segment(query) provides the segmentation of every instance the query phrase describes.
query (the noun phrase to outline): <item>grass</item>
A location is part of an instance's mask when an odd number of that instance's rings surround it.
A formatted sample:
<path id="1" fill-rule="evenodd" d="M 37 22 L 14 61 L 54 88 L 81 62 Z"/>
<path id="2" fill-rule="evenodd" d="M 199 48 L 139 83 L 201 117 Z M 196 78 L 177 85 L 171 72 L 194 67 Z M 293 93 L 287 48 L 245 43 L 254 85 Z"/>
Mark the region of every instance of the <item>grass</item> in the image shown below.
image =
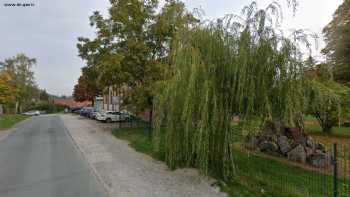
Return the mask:
<path id="1" fill-rule="evenodd" d="M 16 114 L 2 114 L 4 115 L 0 115 L 0 130 L 2 129 L 6 129 L 11 127 L 15 124 L 27 118 L 27 116 Z"/>
<path id="2" fill-rule="evenodd" d="M 223 191 L 228 193 L 231 197 L 253 197 L 257 196 L 282 197 L 327 196 L 331 196 L 332 186 L 332 177 L 315 171 L 309 170 L 282 162 L 275 159 L 271 159 L 258 155 L 245 153 L 239 149 L 235 153 L 235 162 L 236 176 L 229 182 L 217 181 Z M 121 139 L 129 141 L 131 147 L 135 148 L 135 150 L 149 155 L 156 159 L 164 161 L 163 155 L 158 154 L 153 151 L 152 144 L 147 132 L 147 129 L 127 128 L 125 129 L 117 129 L 113 131 L 113 135 Z M 340 189 L 350 193 L 349 186 L 340 180 L 339 186 L 345 185 Z M 221 178 L 215 177 L 219 180 Z"/>
<path id="3" fill-rule="evenodd" d="M 164 155 L 162 155 L 153 151 L 153 145 L 150 138 L 148 134 L 148 128 L 124 128 L 122 129 L 117 129 L 113 130 L 112 134 L 116 137 L 120 139 L 126 140 L 128 141 L 130 146 L 134 148 L 136 151 L 144 153 L 149 155 L 158 160 L 160 160 L 164 161 Z"/>
<path id="4" fill-rule="evenodd" d="M 332 132 L 328 134 L 329 133 L 326 133 L 322 132 L 322 128 L 318 125 L 314 124 L 307 124 L 306 126 L 305 124 L 305 129 L 311 134 L 322 135 L 338 137 L 349 137 L 350 139 L 350 128 L 348 127 L 344 127 L 340 126 L 340 127 L 337 126 L 333 127 Z"/>

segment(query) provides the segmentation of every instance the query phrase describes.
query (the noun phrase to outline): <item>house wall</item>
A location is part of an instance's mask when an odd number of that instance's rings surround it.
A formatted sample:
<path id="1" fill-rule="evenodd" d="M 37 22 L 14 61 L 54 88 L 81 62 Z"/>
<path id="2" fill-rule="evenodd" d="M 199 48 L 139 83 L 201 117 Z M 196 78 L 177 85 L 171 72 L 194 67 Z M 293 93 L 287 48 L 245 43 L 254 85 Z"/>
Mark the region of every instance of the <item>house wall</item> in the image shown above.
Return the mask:
<path id="1" fill-rule="evenodd" d="M 104 112 L 105 111 L 123 111 L 122 107 L 123 99 L 128 94 L 129 90 L 130 89 L 126 86 L 119 87 L 119 88 L 115 86 L 110 86 L 106 92 L 102 97 L 103 104 L 102 104 Z M 149 119 L 149 110 L 147 110 L 145 111 L 136 113 L 137 116 L 146 121 L 150 120 Z"/>
<path id="2" fill-rule="evenodd" d="M 108 91 L 103 96 L 103 110 L 108 111 L 120 111 L 121 97 L 122 96 L 118 94 L 118 88 L 111 86 L 109 88 L 108 86 Z"/>

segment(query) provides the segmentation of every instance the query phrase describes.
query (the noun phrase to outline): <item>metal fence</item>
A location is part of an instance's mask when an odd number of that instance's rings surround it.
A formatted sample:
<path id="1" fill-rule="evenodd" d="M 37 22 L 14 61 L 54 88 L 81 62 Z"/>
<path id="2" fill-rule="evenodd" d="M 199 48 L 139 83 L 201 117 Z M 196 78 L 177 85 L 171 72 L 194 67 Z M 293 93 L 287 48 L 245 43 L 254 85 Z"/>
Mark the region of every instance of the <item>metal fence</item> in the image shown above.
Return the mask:
<path id="1" fill-rule="evenodd" d="M 326 159 L 326 165 L 316 167 L 308 163 L 299 163 L 288 161 L 288 159 L 263 153 L 246 151 L 243 147 L 238 154 L 237 152 L 234 160 L 236 172 L 240 180 L 236 182 L 248 190 L 252 190 L 252 194 L 261 194 L 258 196 L 269 196 L 308 197 L 350 197 L 350 145 L 346 144 L 333 144 L 325 145 L 325 153 L 329 155 Z"/>
<path id="2" fill-rule="evenodd" d="M 230 184 L 234 187 L 239 187 L 238 190 L 248 190 L 247 194 L 238 196 L 287 197 L 350 197 L 350 144 L 343 143 L 339 144 L 327 144 L 323 143 L 324 149 L 324 153 L 328 155 L 326 159 L 326 164 L 315 167 L 308 162 L 304 163 L 299 163 L 290 161 L 286 158 L 280 156 L 263 153 L 256 151 L 249 151 L 240 143 L 235 146 L 234 163 L 236 175 L 234 179 L 236 181 Z M 149 122 L 143 121 L 131 121 L 127 122 L 120 122 L 116 123 L 116 128 L 142 128 L 146 132 L 150 132 L 150 126 Z"/>

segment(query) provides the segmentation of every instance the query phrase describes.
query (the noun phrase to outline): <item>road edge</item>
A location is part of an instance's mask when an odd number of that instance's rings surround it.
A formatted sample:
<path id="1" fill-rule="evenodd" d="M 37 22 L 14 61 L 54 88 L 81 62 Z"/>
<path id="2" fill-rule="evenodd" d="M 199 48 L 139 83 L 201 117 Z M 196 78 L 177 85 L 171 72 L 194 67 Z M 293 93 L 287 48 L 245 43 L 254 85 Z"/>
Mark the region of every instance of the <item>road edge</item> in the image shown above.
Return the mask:
<path id="1" fill-rule="evenodd" d="M 18 128 L 18 125 L 23 123 L 24 122 L 28 121 L 32 119 L 32 117 L 28 117 L 30 118 L 27 118 L 23 120 L 16 123 L 11 127 L 0 131 L 0 142 L 8 138 L 12 132 Z"/>
<path id="2" fill-rule="evenodd" d="M 63 124 L 63 126 L 66 132 L 72 141 L 74 145 L 74 146 L 77 150 L 82 156 L 82 157 L 88 164 L 88 165 L 93 173 L 92 173 L 97 181 L 101 184 L 104 189 L 109 197 L 112 197 L 112 192 L 109 188 L 107 183 L 106 183 L 102 177 L 98 172 L 97 170 L 91 162 L 89 162 L 85 155 L 85 153 L 78 143 L 77 142 L 73 137 L 69 130 L 64 123 L 64 120 L 62 119 L 62 115 L 59 115 L 59 117 Z"/>

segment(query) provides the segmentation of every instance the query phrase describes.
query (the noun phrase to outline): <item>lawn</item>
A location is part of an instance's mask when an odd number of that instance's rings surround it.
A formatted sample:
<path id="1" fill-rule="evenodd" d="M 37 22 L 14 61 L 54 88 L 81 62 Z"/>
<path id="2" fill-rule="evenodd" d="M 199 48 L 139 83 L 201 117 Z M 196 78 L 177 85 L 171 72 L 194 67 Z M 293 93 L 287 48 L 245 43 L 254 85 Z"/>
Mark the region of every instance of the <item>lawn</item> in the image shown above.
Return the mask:
<path id="1" fill-rule="evenodd" d="M 151 140 L 148 134 L 149 131 L 148 128 L 141 129 L 139 128 L 126 128 L 122 129 L 116 129 L 111 133 L 117 138 L 129 141 L 129 145 L 135 149 L 136 151 L 144 153 L 149 155 L 156 159 L 160 160 L 164 160 L 164 156 L 160 154 L 154 152 Z"/>
<path id="2" fill-rule="evenodd" d="M 332 132 L 328 134 L 323 132 L 322 131 L 321 127 L 317 124 L 306 124 L 305 127 L 306 131 L 307 131 L 311 134 L 330 136 L 341 137 L 350 137 L 350 127 L 344 127 L 340 126 L 340 127 L 337 126 L 333 127 Z"/>
<path id="3" fill-rule="evenodd" d="M 27 118 L 27 116 L 21 115 L 15 114 L 17 115 L 9 114 L 11 115 L 5 114 L 4 115 L 0 115 L 0 130 L 2 129 L 6 129 L 11 127 L 18 122 L 19 122 Z"/>
<path id="4" fill-rule="evenodd" d="M 235 161 L 236 175 L 229 183 L 220 181 L 218 183 L 224 191 L 235 197 L 244 196 L 244 197 L 251 196 L 287 197 L 322 196 L 331 196 L 332 188 L 332 177 L 315 171 L 307 170 L 298 166 L 290 165 L 280 161 L 253 154 L 244 153 L 241 151 L 237 150 L 235 154 Z M 152 144 L 147 132 L 147 129 L 141 129 L 130 128 L 126 129 L 117 129 L 112 132 L 118 138 L 129 141 L 131 146 L 137 151 L 150 155 L 157 159 L 163 160 L 161 155 L 153 152 Z M 340 191 L 345 192 L 350 192 L 350 185 L 340 180 Z"/>

